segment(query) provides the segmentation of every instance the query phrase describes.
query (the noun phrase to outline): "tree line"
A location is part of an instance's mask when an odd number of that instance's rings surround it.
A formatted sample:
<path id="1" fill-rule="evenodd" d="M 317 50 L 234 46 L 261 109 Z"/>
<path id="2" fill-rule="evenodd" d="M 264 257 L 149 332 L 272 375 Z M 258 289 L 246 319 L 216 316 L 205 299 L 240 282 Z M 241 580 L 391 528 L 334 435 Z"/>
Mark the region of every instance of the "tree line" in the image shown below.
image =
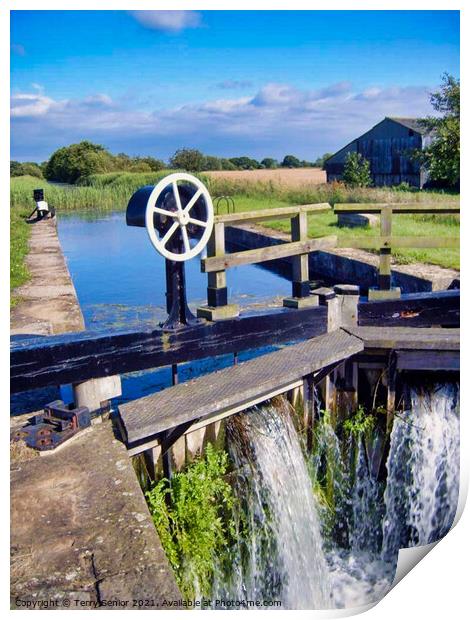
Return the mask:
<path id="1" fill-rule="evenodd" d="M 85 178 L 92 174 L 111 172 L 151 172 L 166 169 L 179 169 L 195 172 L 221 170 L 243 170 L 311 167 L 322 167 L 324 162 L 331 154 L 327 153 L 313 162 L 302 160 L 292 155 L 286 155 L 281 162 L 273 158 L 265 158 L 260 161 L 246 156 L 229 158 L 225 158 L 207 155 L 196 149 L 186 148 L 178 149 L 169 160 L 168 164 L 159 159 L 150 156 L 140 157 L 132 157 L 124 153 L 114 155 L 103 146 L 86 140 L 79 143 L 63 147 L 56 150 L 47 161 L 41 163 L 10 161 L 10 176 L 17 176 L 28 175 L 58 182 L 75 183 L 81 178 Z"/>

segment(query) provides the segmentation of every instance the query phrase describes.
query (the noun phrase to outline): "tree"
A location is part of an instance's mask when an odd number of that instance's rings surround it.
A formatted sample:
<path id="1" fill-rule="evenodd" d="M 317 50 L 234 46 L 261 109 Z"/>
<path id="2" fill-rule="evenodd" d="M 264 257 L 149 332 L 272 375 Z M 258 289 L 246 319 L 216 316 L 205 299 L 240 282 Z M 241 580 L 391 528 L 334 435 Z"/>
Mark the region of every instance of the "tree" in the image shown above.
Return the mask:
<path id="1" fill-rule="evenodd" d="M 221 170 L 234 170 L 238 169 L 236 167 L 229 159 L 225 158 L 221 158 Z"/>
<path id="2" fill-rule="evenodd" d="M 345 163 L 343 175 L 343 179 L 345 183 L 353 187 L 368 187 L 372 184 L 372 180 L 370 172 L 370 162 L 359 153 L 353 151 L 348 153 Z"/>
<path id="3" fill-rule="evenodd" d="M 327 159 L 328 159 L 334 154 L 328 152 L 323 154 L 323 155 L 319 157 L 313 162 L 313 166 L 315 167 L 322 168 L 322 170 Z"/>
<path id="4" fill-rule="evenodd" d="M 263 168 L 270 169 L 274 169 L 278 167 L 278 161 L 275 159 L 271 158 L 267 157 L 269 158 L 265 158 L 261 161 L 261 165 L 265 167 Z"/>
<path id="5" fill-rule="evenodd" d="M 286 155 L 283 160 L 281 164 L 282 167 L 293 168 L 297 168 L 301 167 L 301 163 L 299 159 L 296 157 L 292 155 Z"/>
<path id="6" fill-rule="evenodd" d="M 258 161 L 252 158 L 245 156 L 240 157 L 236 157 L 229 160 L 237 169 L 246 170 L 257 169 L 261 166 Z"/>
<path id="7" fill-rule="evenodd" d="M 145 156 L 147 157 L 136 158 L 140 161 L 148 165 L 151 171 L 159 171 L 165 169 L 165 164 L 163 161 L 150 156 Z"/>
<path id="8" fill-rule="evenodd" d="M 10 163 L 10 177 L 19 176 L 21 176 L 21 171 L 20 173 L 21 167 L 21 163 L 15 160 L 11 160 Z"/>
<path id="9" fill-rule="evenodd" d="M 205 161 L 205 156 L 198 149 L 192 149 L 184 148 L 182 149 L 178 149 L 170 159 L 170 165 L 172 168 L 181 169 L 192 172 L 198 172 L 203 170 Z"/>
<path id="10" fill-rule="evenodd" d="M 429 172 L 430 178 L 435 182 L 453 187 L 458 187 L 460 183 L 460 81 L 447 73 L 442 76 L 442 83 L 439 91 L 431 93 L 430 100 L 434 109 L 443 115 L 438 117 L 429 116 L 419 122 L 431 133 L 432 141 L 417 157 Z"/>
<path id="11" fill-rule="evenodd" d="M 36 177 L 43 178 L 43 174 L 41 168 L 37 163 L 33 162 L 26 162 L 10 161 L 10 176 L 13 177 L 27 175 Z"/>
<path id="12" fill-rule="evenodd" d="M 203 169 L 208 171 L 213 170 L 221 170 L 222 168 L 222 163 L 220 159 L 220 158 L 213 156 L 206 156 L 205 158 L 204 167 Z"/>
<path id="13" fill-rule="evenodd" d="M 61 182 L 74 183 L 81 177 L 85 177 L 92 174 L 112 171 L 114 168 L 114 158 L 103 146 L 86 141 L 63 147 L 55 151 L 49 160 L 46 167 L 45 175 L 47 179 Z"/>

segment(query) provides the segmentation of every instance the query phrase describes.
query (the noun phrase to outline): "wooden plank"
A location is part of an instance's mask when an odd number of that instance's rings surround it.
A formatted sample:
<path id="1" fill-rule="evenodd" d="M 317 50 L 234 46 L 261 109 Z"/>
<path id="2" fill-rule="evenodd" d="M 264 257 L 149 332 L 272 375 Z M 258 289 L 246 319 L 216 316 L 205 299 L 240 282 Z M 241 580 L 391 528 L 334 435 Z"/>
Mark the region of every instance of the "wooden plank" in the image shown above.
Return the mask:
<path id="1" fill-rule="evenodd" d="M 400 299 L 394 300 L 375 301 L 359 303 L 358 308 L 358 322 L 360 326 L 376 326 L 381 325 L 389 327 L 397 326 L 420 327 L 430 327 L 434 325 L 458 327 L 460 323 L 460 290 L 455 290 L 443 291 L 402 295 Z"/>
<path id="2" fill-rule="evenodd" d="M 441 371 L 460 371 L 460 351 L 456 350 L 418 350 L 402 350 L 396 352 L 397 358 L 397 370 Z"/>
<path id="3" fill-rule="evenodd" d="M 201 271 L 205 273 L 223 270 L 229 268 L 242 265 L 260 263 L 271 260 L 304 254 L 317 250 L 330 249 L 336 247 L 337 236 L 326 237 L 304 241 L 287 243 L 228 254 L 222 257 L 209 257 L 201 260 Z"/>
<path id="4" fill-rule="evenodd" d="M 281 219 L 294 217 L 300 213 L 310 213 L 330 211 L 332 208 L 329 203 L 321 203 L 317 204 L 311 204 L 288 207 L 284 207 L 243 212 L 215 216 L 214 223 L 223 223 L 229 225 L 234 225 L 248 222 L 263 221 L 273 219 Z"/>
<path id="5" fill-rule="evenodd" d="M 309 288 L 308 284 L 309 278 L 309 257 L 307 253 L 292 257 L 292 275 L 293 289 L 292 293 L 294 298 L 301 295 L 297 293 L 297 289 L 305 288 L 307 296 L 309 293 Z M 295 216 L 291 221 L 291 236 L 292 242 L 302 242 L 308 240 L 308 220 L 306 211 Z M 306 284 L 302 288 L 302 283 Z"/>
<path id="6" fill-rule="evenodd" d="M 180 330 L 166 331 L 159 329 L 144 331 L 129 331 L 83 332 L 45 337 L 11 339 L 10 373 L 12 393 L 52 385 L 58 385 L 83 381 L 88 379 L 165 366 L 275 344 L 280 344 L 310 338 L 325 332 L 327 323 L 327 307 L 319 306 L 297 310 L 279 309 L 270 311 L 242 314 L 238 317 L 209 323 L 202 321 Z"/>
<path id="7" fill-rule="evenodd" d="M 221 256 L 225 255 L 225 235 L 224 224 L 220 223 L 215 223 L 213 229 L 211 236 L 207 245 L 207 252 L 208 256 Z M 221 271 L 208 274 L 208 286 L 219 289 L 226 287 L 226 276 L 225 271 Z"/>
<path id="8" fill-rule="evenodd" d="M 364 236 L 356 237 L 338 237 L 337 247 L 342 248 L 372 249 L 379 250 L 385 248 L 460 248 L 460 243 L 459 237 L 436 237 L 414 236 L 376 236 L 372 237 Z"/>
<path id="9" fill-rule="evenodd" d="M 183 434 L 191 433 L 209 425 L 222 420 L 262 402 L 289 391 L 293 389 L 300 388 L 303 384 L 303 380 L 299 379 L 288 384 L 279 386 L 271 392 L 260 394 L 253 398 L 246 401 L 239 402 L 236 406 L 223 409 L 205 416 L 204 419 L 196 418 L 186 423 L 187 429 Z M 141 453 L 144 451 L 162 444 L 165 441 L 166 433 L 158 433 L 128 444 L 128 456 L 131 457 Z M 126 433 L 120 418 L 119 425 L 122 430 L 123 435 L 126 439 Z"/>
<path id="10" fill-rule="evenodd" d="M 360 352 L 364 348 L 360 339 L 338 330 L 239 364 L 235 367 L 227 368 L 166 389 L 152 395 L 121 405 L 119 411 L 129 444 L 146 439 L 192 420 L 207 419 L 215 414 L 226 411 L 235 412 L 266 399 L 268 394 L 289 389 L 304 377 L 326 366 Z"/>
<path id="11" fill-rule="evenodd" d="M 370 349 L 390 349 L 398 350 L 402 349 L 419 350 L 450 350 L 458 351 L 460 348 L 460 330 L 449 328 L 439 328 L 381 327 L 364 327 L 359 326 L 343 328 L 346 332 L 359 338 L 363 341 L 365 350 Z"/>
<path id="12" fill-rule="evenodd" d="M 378 284 L 380 290 L 389 290 L 391 287 L 391 253 L 389 248 L 383 245 L 380 249 Z M 381 212 L 380 224 L 381 230 L 381 238 L 390 238 L 392 233 L 392 212 L 391 207 L 384 207 Z"/>
<path id="13" fill-rule="evenodd" d="M 344 212 L 353 213 L 368 213 L 366 214 L 380 213 L 384 207 L 390 207 L 394 213 L 408 214 L 415 213 L 427 213 L 458 214 L 460 211 L 460 206 L 451 204 L 401 203 L 344 203 L 334 205 L 334 213 L 340 213 Z"/>

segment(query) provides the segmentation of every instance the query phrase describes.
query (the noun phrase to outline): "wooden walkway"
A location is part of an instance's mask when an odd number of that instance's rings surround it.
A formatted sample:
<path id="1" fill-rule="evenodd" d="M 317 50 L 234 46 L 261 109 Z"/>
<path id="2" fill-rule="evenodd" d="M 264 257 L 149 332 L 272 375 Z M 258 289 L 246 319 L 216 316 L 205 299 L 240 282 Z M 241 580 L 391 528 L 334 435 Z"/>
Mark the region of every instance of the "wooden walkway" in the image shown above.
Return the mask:
<path id="1" fill-rule="evenodd" d="M 396 370 L 441 371 L 458 371 L 460 367 L 460 329 L 437 328 L 377 327 L 355 327 L 344 330 L 364 341 L 364 358 L 378 353 L 383 356 L 389 356 L 392 350 L 396 358 Z"/>
<path id="2" fill-rule="evenodd" d="M 397 368 L 403 370 L 459 370 L 459 329 L 352 327 L 340 329 L 228 368 L 208 374 L 139 399 L 124 404 L 119 407 L 120 418 L 131 456 L 158 444 L 164 433 L 176 427 L 195 430 L 213 421 L 232 415 L 281 393 L 302 385 L 304 378 L 359 354 L 380 351 L 387 357 L 393 350 L 398 358 Z"/>
<path id="3" fill-rule="evenodd" d="M 343 329 L 348 333 L 355 336 L 364 342 L 364 348 L 369 348 L 403 350 L 454 350 L 459 351 L 460 347 L 460 330 L 448 328 L 436 328 L 378 327 L 373 327 L 365 326 L 363 327 L 349 327 Z"/>
<path id="4" fill-rule="evenodd" d="M 363 350 L 362 340 L 343 331 L 339 330 L 285 348 L 226 369 L 211 373 L 122 405 L 119 409 L 129 448 L 135 448 L 132 453 L 137 453 L 149 447 L 135 444 L 148 440 L 165 431 L 192 421 L 191 430 L 198 428 L 197 422 L 203 418 L 199 426 L 204 426 L 215 418 L 220 419 L 234 414 L 256 404 L 301 385 L 304 377 L 347 358 Z"/>

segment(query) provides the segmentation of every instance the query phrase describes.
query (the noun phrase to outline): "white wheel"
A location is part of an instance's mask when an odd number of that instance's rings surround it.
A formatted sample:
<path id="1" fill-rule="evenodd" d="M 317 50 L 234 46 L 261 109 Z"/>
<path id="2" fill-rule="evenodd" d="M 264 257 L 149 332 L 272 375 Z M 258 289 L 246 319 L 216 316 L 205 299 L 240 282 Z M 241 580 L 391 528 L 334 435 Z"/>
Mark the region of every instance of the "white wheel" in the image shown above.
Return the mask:
<path id="1" fill-rule="evenodd" d="M 203 183 L 192 175 L 185 173 L 174 173 L 163 178 L 154 188 L 148 198 L 145 215 L 146 228 L 151 242 L 157 251 L 166 258 L 175 261 L 186 261 L 198 255 L 207 244 L 212 231 L 214 220 L 213 205 L 209 192 Z M 169 185 L 172 185 L 172 190 L 177 209 L 175 212 L 156 206 L 158 198 Z M 193 185 L 198 189 L 183 209 L 178 188 L 178 181 L 184 181 L 188 184 Z M 173 223 L 160 239 L 154 226 L 154 213 L 173 219 Z M 166 246 L 178 229 L 180 229 L 184 247 L 184 251 L 180 254 L 168 250 Z M 194 247 L 191 249 L 187 227 L 190 223 L 203 229 L 203 234 Z M 204 199 L 205 211 L 203 220 L 191 217 L 191 209 L 201 197 Z"/>

